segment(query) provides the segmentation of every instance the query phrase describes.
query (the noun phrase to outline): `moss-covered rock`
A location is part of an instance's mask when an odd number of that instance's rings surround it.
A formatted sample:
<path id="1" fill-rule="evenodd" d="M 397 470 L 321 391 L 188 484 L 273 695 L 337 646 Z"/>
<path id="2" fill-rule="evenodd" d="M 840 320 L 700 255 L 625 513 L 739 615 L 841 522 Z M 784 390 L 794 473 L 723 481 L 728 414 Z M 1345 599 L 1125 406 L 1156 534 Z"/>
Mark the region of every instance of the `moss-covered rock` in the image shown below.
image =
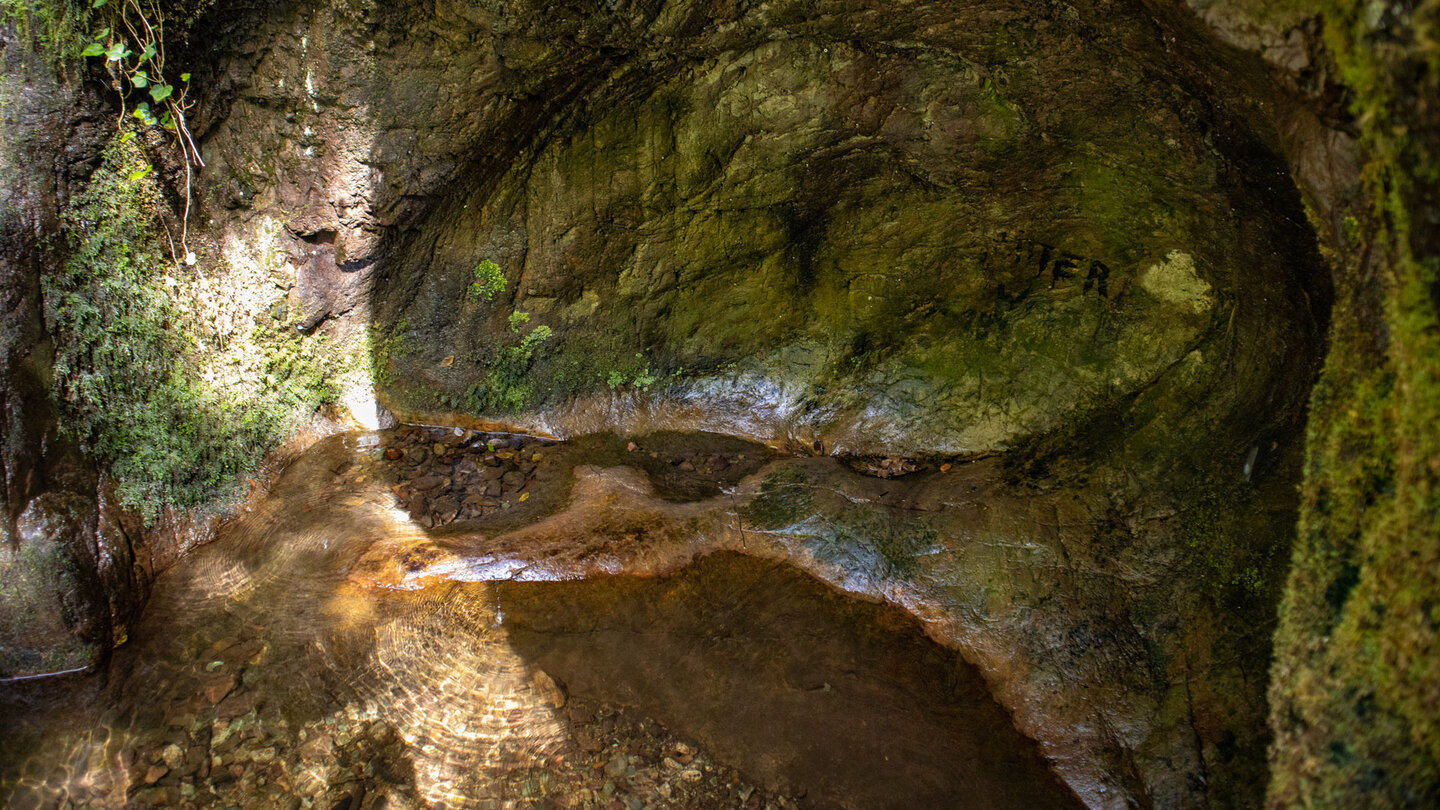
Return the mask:
<path id="1" fill-rule="evenodd" d="M 17 523 L 17 536 L 0 551 L 0 677 L 18 677 L 89 667 L 108 654 L 111 642 L 110 612 L 106 594 L 97 578 L 96 513 L 94 502 L 75 494 L 47 493 L 32 500 Z"/>
<path id="2" fill-rule="evenodd" d="M 799 39 L 722 52 L 642 78 L 618 70 L 611 86 L 496 181 L 454 197 L 402 251 L 379 300 L 378 323 L 406 321 L 412 353 L 382 358 L 400 384 L 381 387 L 390 404 L 415 418 L 512 420 L 565 433 L 594 428 L 598 410 L 627 425 L 626 409 L 705 409 L 692 425 L 771 440 L 820 438 L 827 447 L 866 452 L 985 452 L 1005 449 L 1151 387 L 1188 356 L 1197 375 L 1215 377 L 1223 326 L 1263 341 L 1275 326 L 1240 299 L 1261 294 L 1294 301 L 1291 266 L 1307 260 L 1242 227 L 1224 187 L 1239 187 L 1238 167 L 1192 144 L 1197 131 L 1181 122 L 1188 99 L 1093 76 L 1099 56 L 1062 38 L 1043 40 L 1021 60 L 1029 75 L 1001 82 L 1005 69 L 954 55 L 943 36 L 911 50 L 865 39 Z M 530 361 L 528 383 L 517 389 L 497 367 L 513 340 L 503 329 L 511 312 L 525 312 L 555 335 Z M 491 302 L 469 296 L 471 266 L 496 261 L 508 275 L 506 293 Z M 1078 72 L 1099 97 L 1079 100 L 1056 93 L 1038 73 Z"/>
<path id="3" fill-rule="evenodd" d="M 1327 363 L 1312 404 L 1299 537 L 1276 642 L 1271 722 L 1276 734 L 1269 804 L 1278 807 L 1350 806 L 1421 807 L 1440 803 L 1440 496 L 1440 265 L 1440 114 L 1433 101 L 1440 93 L 1440 13 L 1431 5 L 1412 10 L 1395 4 L 1323 3 L 1324 39 L 1348 89 L 1366 155 L 1364 198 L 1343 209 L 1350 216 L 1344 238 L 1334 240 L 1332 257 L 1339 294 Z"/>
<path id="4" fill-rule="evenodd" d="M 323 337 L 305 339 L 284 311 L 285 296 L 268 276 L 278 269 L 263 255 L 235 256 L 217 269 L 216 255 L 206 255 L 211 275 L 163 253 L 166 209 L 148 157 L 133 132 L 117 136 L 65 216 L 71 237 L 63 270 L 42 278 L 46 319 L 55 341 L 55 389 L 61 408 L 61 428 L 113 474 L 121 503 L 153 523 L 164 510 L 194 508 L 230 498 L 266 456 L 335 394 L 334 379 L 343 368 L 339 359 L 325 354 Z"/>

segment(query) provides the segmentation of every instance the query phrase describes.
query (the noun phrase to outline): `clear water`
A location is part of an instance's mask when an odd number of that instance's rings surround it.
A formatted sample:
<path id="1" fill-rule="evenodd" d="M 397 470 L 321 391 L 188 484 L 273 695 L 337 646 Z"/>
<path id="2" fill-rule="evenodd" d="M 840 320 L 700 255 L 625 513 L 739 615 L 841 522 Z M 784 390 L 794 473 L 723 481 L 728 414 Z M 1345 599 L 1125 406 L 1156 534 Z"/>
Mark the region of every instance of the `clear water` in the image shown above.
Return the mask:
<path id="1" fill-rule="evenodd" d="M 417 501 L 413 484 L 434 474 L 433 462 L 406 466 L 433 435 L 350 433 L 320 442 L 287 470 L 267 498 L 162 577 L 130 642 L 117 650 L 106 680 L 10 686 L 0 698 L 0 773 L 10 806 L 383 807 L 1059 807 L 1077 804 L 989 695 L 980 676 L 897 609 L 846 597 L 788 565 L 725 552 L 706 554 L 676 571 L 664 561 L 695 554 L 710 527 L 697 504 L 714 500 L 769 457 L 765 449 L 711 437 L 656 436 L 638 453 L 612 437 L 514 449 L 522 477 L 462 505 L 466 477 L 448 449 L 434 448 L 450 473 Z M 672 503 L 664 521 L 616 495 L 653 484 Z M 472 445 L 480 494 L 488 485 L 484 441 Z"/>

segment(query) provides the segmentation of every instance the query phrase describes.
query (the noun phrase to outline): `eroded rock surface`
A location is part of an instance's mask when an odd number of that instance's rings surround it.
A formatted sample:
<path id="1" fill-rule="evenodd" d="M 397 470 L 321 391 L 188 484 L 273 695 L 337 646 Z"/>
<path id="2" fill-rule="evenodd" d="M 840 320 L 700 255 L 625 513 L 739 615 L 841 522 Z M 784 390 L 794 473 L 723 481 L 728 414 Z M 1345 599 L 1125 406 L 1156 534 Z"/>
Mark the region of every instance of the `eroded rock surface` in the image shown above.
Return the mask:
<path id="1" fill-rule="evenodd" d="M 250 227 L 283 211 L 298 275 L 294 306 L 315 324 L 331 317 L 368 326 L 381 397 L 399 413 L 433 421 L 498 420 L 568 436 L 604 430 L 705 429 L 768 440 L 794 439 L 857 452 L 983 452 L 1007 448 L 1157 387 L 1170 387 L 1177 366 L 1217 390 L 1235 375 L 1226 358 L 1248 346 L 1272 347 L 1245 359 L 1244 387 L 1286 372 L 1299 345 L 1280 331 L 1310 328 L 1299 281 L 1316 262 L 1293 198 L 1285 203 L 1271 132 L 1216 104 L 1188 73 L 1140 57 L 1165 43 L 1122 9 L 926 6 L 884 10 L 851 1 L 816 10 L 782 3 L 745 8 L 684 2 L 647 10 L 437 9 L 434 21 L 316 6 L 249 34 L 268 47 L 233 58 L 220 84 L 235 83 L 228 111 L 207 140 L 215 202 L 239 207 Z M 492 260 L 503 272 L 503 291 L 476 295 L 477 267 Z M 1214 115 L 1227 118 L 1224 142 L 1207 143 Z"/>
<path id="2" fill-rule="evenodd" d="M 433 430 L 424 444 L 408 429 L 382 434 L 352 434 L 323 441 L 288 470 L 272 496 L 163 578 L 133 645 L 120 649 L 110 693 L 96 707 L 115 731 L 103 743 L 162 753 L 145 732 L 178 711 L 229 720 L 268 706 L 290 718 L 271 744 L 286 762 L 298 714 L 322 718 L 351 698 L 369 720 L 381 720 L 405 741 L 394 762 L 413 765 L 418 782 L 391 781 L 399 795 L 492 797 L 501 775 L 467 783 L 466 756 L 512 738 L 467 731 L 487 710 L 446 687 L 458 677 L 495 699 L 506 685 L 466 637 L 487 638 L 511 610 L 492 601 L 496 583 L 556 583 L 614 575 L 669 576 L 717 550 L 782 561 L 845 591 L 901 607 L 966 662 L 1071 792 L 1091 806 L 1121 806 L 1142 789 L 1158 804 L 1181 807 L 1197 801 L 1195 774 L 1205 770 L 1211 796 L 1239 804 L 1258 787 L 1261 770 L 1244 752 L 1259 751 L 1262 675 L 1248 667 L 1267 635 L 1240 636 L 1219 624 L 1213 605 L 1189 581 L 1214 575 L 1185 561 L 1185 523 L 1160 500 L 1124 507 L 1143 517 L 1120 523 L 1107 485 L 1043 491 L 1010 482 L 1000 460 L 932 466 L 894 479 L 856 472 L 834 458 L 776 457 L 751 446 L 765 464 L 714 495 L 695 485 L 726 473 L 685 461 L 735 453 L 734 439 L 691 436 L 688 449 L 674 435 L 557 444 L 543 449 L 546 474 L 528 482 L 510 507 L 426 529 L 401 498 L 415 471 L 386 451 L 441 443 L 453 430 Z M 763 748 L 720 733 L 706 713 L 738 711 L 716 695 L 695 690 L 692 703 L 639 702 L 675 732 L 693 738 L 773 791 L 794 790 L 796 761 L 766 760 Z M 103 784 L 112 797 L 125 783 L 31 772 L 14 786 L 53 791 Z M 243 671 L 206 651 L 237 637 L 274 648 Z M 168 778 L 157 770 L 157 787 L 205 789 L 211 776 Z M 585 680 L 565 663 L 574 650 L 552 660 L 551 677 Z M 1251 509 L 1249 526 L 1284 520 L 1285 510 Z M 75 711 L 61 715 L 88 733 L 101 721 Z M 590 697 L 636 705 L 636 695 L 609 694 L 597 684 Z M 618 607 L 592 618 L 597 628 L 628 614 Z M 650 689 L 655 672 L 640 668 L 633 689 Z M 537 633 L 559 613 L 522 622 Z M 145 684 L 170 684 L 159 701 Z M 16 747 L 38 732 L 14 733 Z M 219 802 L 231 788 L 209 787 Z"/>
<path id="3" fill-rule="evenodd" d="M 393 589 L 427 595 L 455 580 L 671 570 L 705 549 L 730 549 L 785 558 L 833 583 L 901 604 L 966 655 L 1076 793 L 1093 806 L 1254 806 L 1263 780 L 1263 687 L 1278 584 L 1293 528 L 1297 430 L 1328 305 L 1328 287 L 1280 148 L 1324 229 L 1342 235 L 1355 166 L 1349 136 L 1330 124 L 1335 104 L 1283 104 L 1258 63 L 1221 49 L 1175 10 L 1115 4 L 889 4 L 834 2 L 603 4 L 297 4 L 202 19 L 195 41 L 219 47 L 194 68 L 208 92 L 195 116 L 208 163 L 201 208 L 214 225 L 196 244 L 234 265 L 216 283 L 250 287 L 225 311 L 238 335 L 265 313 L 255 283 L 341 355 L 368 358 L 380 399 L 406 416 L 443 424 L 528 426 L 554 435 L 706 428 L 788 447 L 870 454 L 892 480 L 859 477 L 832 460 L 787 460 L 738 482 L 702 481 L 731 450 L 646 465 L 647 441 L 528 462 L 557 472 L 547 481 L 505 458 L 497 495 L 473 492 L 462 454 L 364 497 L 353 493 L 386 476 L 351 465 L 314 501 L 397 511 L 400 530 L 342 576 L 346 611 Z M 1287 21 L 1250 24 L 1233 3 L 1192 4 L 1225 36 L 1305 81 L 1324 72 L 1310 32 L 1291 37 Z M 12 513 L 47 482 L 24 478 L 37 444 L 5 437 Z M 146 749 L 159 801 L 184 788 L 160 745 Z M 224 570 L 213 596 L 244 597 L 253 585 L 244 561 Z M 505 285 L 491 296 L 475 287 L 483 260 L 496 261 Z M 364 385 L 344 397 L 345 407 L 381 418 Z M 288 516 L 320 540 L 326 510 Z M 20 276 L 6 300 L 23 310 L 34 293 Z"/>

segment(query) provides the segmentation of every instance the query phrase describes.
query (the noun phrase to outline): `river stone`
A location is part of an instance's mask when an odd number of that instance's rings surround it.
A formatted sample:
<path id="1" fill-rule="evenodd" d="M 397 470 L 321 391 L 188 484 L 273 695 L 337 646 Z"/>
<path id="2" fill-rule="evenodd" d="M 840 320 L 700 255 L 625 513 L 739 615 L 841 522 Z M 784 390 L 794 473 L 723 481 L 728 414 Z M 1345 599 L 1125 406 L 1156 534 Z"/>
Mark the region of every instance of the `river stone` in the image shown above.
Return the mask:
<path id="1" fill-rule="evenodd" d="M 605 774 L 612 778 L 618 779 L 622 777 L 626 774 L 628 763 L 626 756 L 618 752 L 607 762 L 604 768 Z"/>
<path id="2" fill-rule="evenodd" d="M 212 705 L 220 702 L 235 688 L 237 681 L 236 676 L 232 673 L 221 673 L 205 678 L 203 689 L 206 700 Z"/>
<path id="3" fill-rule="evenodd" d="M 231 695 L 223 700 L 216 709 L 217 718 L 226 719 L 233 719 L 245 716 L 256 709 L 257 697 L 254 693 L 238 693 Z"/>

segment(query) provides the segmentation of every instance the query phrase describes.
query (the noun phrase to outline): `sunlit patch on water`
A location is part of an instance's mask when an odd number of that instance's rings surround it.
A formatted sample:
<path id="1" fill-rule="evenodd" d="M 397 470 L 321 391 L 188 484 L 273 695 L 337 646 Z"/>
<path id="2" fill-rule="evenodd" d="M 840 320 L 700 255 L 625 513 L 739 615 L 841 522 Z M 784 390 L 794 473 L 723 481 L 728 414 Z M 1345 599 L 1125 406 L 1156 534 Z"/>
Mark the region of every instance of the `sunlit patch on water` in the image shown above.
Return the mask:
<path id="1" fill-rule="evenodd" d="M 64 747 L 48 746 L 46 756 L 36 756 L 25 763 L 18 782 L 21 787 L 10 796 L 7 808 L 80 806 L 94 802 L 104 806 L 123 805 L 129 783 L 119 751 L 123 748 L 124 736 L 110 729 L 102 727 L 75 735 Z"/>
<path id="2" fill-rule="evenodd" d="M 567 752 L 568 732 L 556 713 L 564 701 L 554 684 L 510 648 L 484 585 L 441 587 L 434 593 L 405 597 L 418 603 L 377 627 L 369 662 L 355 680 L 355 695 L 366 705 L 376 707 L 377 717 L 399 732 L 415 765 L 415 786 L 420 795 L 433 806 L 465 807 L 477 797 L 495 794 L 495 786 L 517 771 L 540 768 Z"/>
<path id="3" fill-rule="evenodd" d="M 203 594 L 201 598 L 206 600 L 227 599 L 239 600 L 246 598 L 248 592 L 254 585 L 253 579 L 244 565 L 237 560 L 220 559 L 214 561 L 208 566 L 209 570 L 204 577 L 197 578 L 197 584 L 203 583 Z"/>

